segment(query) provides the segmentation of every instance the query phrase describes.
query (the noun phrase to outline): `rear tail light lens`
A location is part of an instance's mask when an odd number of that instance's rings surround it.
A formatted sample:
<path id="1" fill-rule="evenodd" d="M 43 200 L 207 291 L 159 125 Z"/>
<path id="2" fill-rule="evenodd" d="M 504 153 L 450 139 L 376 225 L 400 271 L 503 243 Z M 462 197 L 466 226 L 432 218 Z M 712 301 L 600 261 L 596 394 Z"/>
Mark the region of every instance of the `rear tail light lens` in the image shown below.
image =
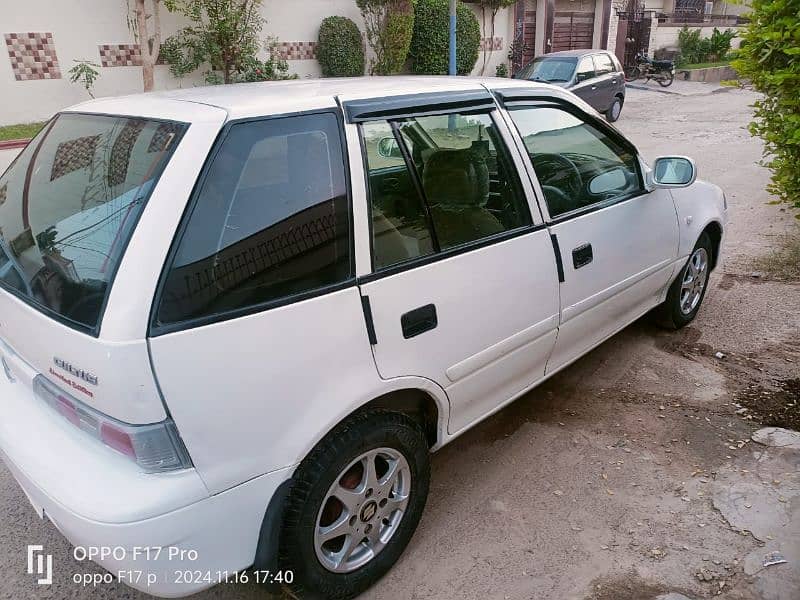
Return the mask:
<path id="1" fill-rule="evenodd" d="M 137 463 L 146 472 L 153 473 L 188 468 L 192 466 L 187 452 L 171 419 L 154 424 L 144 425 L 130 425 L 107 416 L 84 404 L 57 386 L 41 375 L 37 375 L 33 382 L 34 394 L 68 421 L 86 433 Z"/>

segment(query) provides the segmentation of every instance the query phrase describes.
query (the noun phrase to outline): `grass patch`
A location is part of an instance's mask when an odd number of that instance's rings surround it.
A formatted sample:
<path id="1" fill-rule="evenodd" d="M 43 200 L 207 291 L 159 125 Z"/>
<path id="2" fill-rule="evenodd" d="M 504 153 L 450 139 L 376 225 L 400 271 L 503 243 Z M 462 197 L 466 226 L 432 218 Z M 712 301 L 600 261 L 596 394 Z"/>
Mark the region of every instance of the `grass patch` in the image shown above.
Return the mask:
<path id="1" fill-rule="evenodd" d="M 729 66 L 730 62 L 726 60 L 727 61 L 707 62 L 696 63 L 681 65 L 680 68 L 685 70 L 718 67 Z"/>
<path id="2" fill-rule="evenodd" d="M 0 141 L 32 138 L 40 131 L 45 124 L 45 122 L 33 122 L 35 123 L 19 124 L 4 126 L 0 126 Z"/>
<path id="3" fill-rule="evenodd" d="M 800 231 L 784 237 L 777 248 L 762 256 L 757 258 L 752 262 L 755 269 L 766 273 L 776 280 L 789 281 L 796 281 L 800 280 Z"/>

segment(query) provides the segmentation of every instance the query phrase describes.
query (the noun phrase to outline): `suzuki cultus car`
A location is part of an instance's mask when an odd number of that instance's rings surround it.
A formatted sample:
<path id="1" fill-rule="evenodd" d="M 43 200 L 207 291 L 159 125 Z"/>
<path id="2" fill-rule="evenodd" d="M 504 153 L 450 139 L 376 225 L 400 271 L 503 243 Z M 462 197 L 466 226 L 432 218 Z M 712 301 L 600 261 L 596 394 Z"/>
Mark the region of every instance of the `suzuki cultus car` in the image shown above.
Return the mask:
<path id="1" fill-rule="evenodd" d="M 521 81 L 455 78 L 369 78 L 221 86 L 90 101 L 57 114 L 0 178 L 0 453 L 38 514 L 121 581 L 157 596 L 184 596 L 226 580 L 282 584 L 304 597 L 350 598 L 370 586 L 398 560 L 418 524 L 429 490 L 429 455 L 651 310 L 671 328 L 689 324 L 700 309 L 710 273 L 719 262 L 727 209 L 721 189 L 696 179 L 695 163 L 684 157 L 662 157 L 649 166 L 629 141 L 575 96 L 557 87 Z"/>

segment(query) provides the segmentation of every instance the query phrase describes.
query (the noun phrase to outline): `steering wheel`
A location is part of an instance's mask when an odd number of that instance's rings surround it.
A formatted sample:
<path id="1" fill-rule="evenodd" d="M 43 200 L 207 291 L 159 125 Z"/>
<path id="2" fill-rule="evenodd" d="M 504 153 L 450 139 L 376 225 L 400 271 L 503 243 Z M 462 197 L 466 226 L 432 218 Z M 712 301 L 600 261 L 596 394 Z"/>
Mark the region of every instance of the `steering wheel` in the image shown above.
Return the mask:
<path id="1" fill-rule="evenodd" d="M 572 197 L 572 203 L 575 204 L 575 198 L 582 196 L 583 182 L 578 167 L 569 159 L 562 155 L 550 153 L 543 153 L 532 156 L 532 164 L 542 186 L 557 188 L 567 197 Z"/>

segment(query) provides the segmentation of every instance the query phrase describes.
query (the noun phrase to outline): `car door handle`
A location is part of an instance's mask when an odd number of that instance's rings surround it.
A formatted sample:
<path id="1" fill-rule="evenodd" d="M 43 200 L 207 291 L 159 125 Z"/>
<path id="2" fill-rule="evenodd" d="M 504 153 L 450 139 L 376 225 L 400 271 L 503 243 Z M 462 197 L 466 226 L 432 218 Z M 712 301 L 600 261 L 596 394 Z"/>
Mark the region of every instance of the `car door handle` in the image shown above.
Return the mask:
<path id="1" fill-rule="evenodd" d="M 615 78 L 611 80 L 613 84 L 616 84 L 617 83 L 617 79 Z"/>
<path id="2" fill-rule="evenodd" d="M 592 262 L 593 260 L 593 250 L 591 244 L 586 243 L 572 250 L 573 264 L 574 268 L 578 269 Z"/>
<path id="3" fill-rule="evenodd" d="M 597 86 L 596 85 L 592 85 L 591 88 L 592 90 L 596 90 L 597 88 Z"/>
<path id="4" fill-rule="evenodd" d="M 407 312 L 401 316 L 401 324 L 404 338 L 407 339 L 414 337 L 437 327 L 438 323 L 436 308 L 434 304 L 429 304 Z"/>

